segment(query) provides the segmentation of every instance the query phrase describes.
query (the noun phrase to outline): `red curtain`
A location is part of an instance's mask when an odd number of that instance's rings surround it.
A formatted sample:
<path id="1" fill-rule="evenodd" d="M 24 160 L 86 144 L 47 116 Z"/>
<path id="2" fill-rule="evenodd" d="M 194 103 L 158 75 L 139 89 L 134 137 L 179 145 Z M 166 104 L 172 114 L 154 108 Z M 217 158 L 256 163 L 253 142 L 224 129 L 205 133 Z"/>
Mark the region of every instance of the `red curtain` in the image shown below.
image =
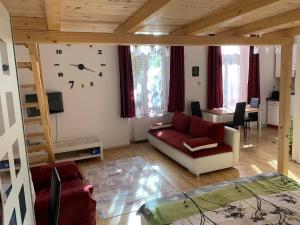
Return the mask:
<path id="1" fill-rule="evenodd" d="M 169 96 L 168 111 L 173 112 L 178 111 L 183 112 L 185 108 L 185 85 L 184 64 L 184 47 L 182 46 L 172 46 L 171 48 L 170 61 L 170 75 Z"/>
<path id="2" fill-rule="evenodd" d="M 255 55 L 254 50 L 254 46 L 250 46 L 249 65 L 248 84 L 248 91 L 247 100 L 249 104 L 251 100 L 251 98 L 255 97 L 256 98 L 260 98 L 260 82 L 259 55 L 257 52 Z"/>
<path id="3" fill-rule="evenodd" d="M 119 63 L 120 77 L 120 82 L 121 104 L 121 117 L 124 118 L 131 118 L 135 116 L 135 112 L 134 91 L 133 78 L 131 57 L 130 46 L 118 46 Z"/>
<path id="4" fill-rule="evenodd" d="M 207 76 L 208 74 L 207 81 L 207 105 L 209 109 L 215 108 L 219 108 L 223 107 L 223 91 L 222 70 L 222 62 L 221 47 L 219 46 L 209 46 L 208 49 L 208 57 Z"/>

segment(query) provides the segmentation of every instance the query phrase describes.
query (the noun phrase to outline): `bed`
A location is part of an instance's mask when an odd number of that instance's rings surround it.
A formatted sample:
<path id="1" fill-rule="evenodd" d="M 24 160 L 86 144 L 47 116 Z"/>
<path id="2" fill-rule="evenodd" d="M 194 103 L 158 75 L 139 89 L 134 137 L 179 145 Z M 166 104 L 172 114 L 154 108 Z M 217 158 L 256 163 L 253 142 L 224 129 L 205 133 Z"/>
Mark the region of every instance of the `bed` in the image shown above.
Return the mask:
<path id="1" fill-rule="evenodd" d="M 216 225 L 237 225 L 256 224 L 267 225 L 271 224 L 282 225 L 300 225 L 300 186 L 297 182 L 286 176 L 281 175 L 277 173 L 265 173 L 252 177 L 248 177 L 224 182 L 196 189 L 188 192 L 176 194 L 172 196 L 151 200 L 141 206 L 137 213 L 142 217 L 142 225 L 201 225 L 211 224 Z"/>

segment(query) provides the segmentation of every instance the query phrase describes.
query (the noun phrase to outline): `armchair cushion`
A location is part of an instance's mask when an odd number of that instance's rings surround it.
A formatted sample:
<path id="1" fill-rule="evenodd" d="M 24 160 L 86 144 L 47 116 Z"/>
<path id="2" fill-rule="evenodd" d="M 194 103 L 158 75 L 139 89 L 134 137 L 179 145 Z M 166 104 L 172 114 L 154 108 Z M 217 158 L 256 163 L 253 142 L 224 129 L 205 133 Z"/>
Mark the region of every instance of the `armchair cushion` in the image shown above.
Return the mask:
<path id="1" fill-rule="evenodd" d="M 51 176 L 53 168 L 56 167 L 62 182 L 67 181 L 68 181 L 79 178 L 81 180 L 83 180 L 83 177 L 79 170 L 77 165 L 73 162 L 66 162 L 62 163 L 59 163 L 40 166 L 31 168 L 30 170 L 31 170 L 32 179 L 34 186 L 36 192 L 37 192 L 45 188 L 50 186 L 51 182 Z"/>

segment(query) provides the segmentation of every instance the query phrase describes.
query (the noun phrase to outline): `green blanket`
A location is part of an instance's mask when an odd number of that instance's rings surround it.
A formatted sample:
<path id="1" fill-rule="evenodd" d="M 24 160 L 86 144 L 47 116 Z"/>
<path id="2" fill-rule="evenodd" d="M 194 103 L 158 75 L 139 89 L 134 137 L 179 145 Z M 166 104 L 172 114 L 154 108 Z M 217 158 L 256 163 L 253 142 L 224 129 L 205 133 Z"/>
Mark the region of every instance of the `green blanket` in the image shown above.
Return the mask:
<path id="1" fill-rule="evenodd" d="M 138 214 L 142 214 L 148 222 L 152 225 L 181 224 L 197 225 L 214 224 L 228 224 L 233 225 L 238 224 L 289 225 L 300 224 L 300 185 L 288 177 L 275 173 L 265 173 L 258 176 L 229 181 L 196 189 L 185 193 L 181 193 L 168 197 L 152 200 L 143 205 L 138 211 Z"/>

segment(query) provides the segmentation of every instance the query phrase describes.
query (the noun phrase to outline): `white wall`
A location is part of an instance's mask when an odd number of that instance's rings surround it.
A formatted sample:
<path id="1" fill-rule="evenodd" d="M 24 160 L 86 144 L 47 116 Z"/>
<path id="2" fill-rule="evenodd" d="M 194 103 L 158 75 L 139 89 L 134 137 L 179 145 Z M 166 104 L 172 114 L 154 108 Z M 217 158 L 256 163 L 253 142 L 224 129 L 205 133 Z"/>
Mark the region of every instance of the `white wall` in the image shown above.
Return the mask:
<path id="1" fill-rule="evenodd" d="M 272 91 L 276 81 L 275 80 L 274 76 L 275 72 L 275 47 L 273 46 L 262 46 L 259 51 L 260 55 L 260 84 L 261 102 L 260 107 L 262 110 L 262 123 L 263 125 L 267 124 L 267 103 L 266 98 L 269 97 Z"/>
<path id="2" fill-rule="evenodd" d="M 58 124 L 58 140 L 74 139 L 91 136 L 98 136 L 102 141 L 105 148 L 109 148 L 117 146 L 129 145 L 129 135 L 127 119 L 120 119 L 120 103 L 119 72 L 117 50 L 117 46 L 99 45 L 93 45 L 93 48 L 88 45 L 74 45 L 70 46 L 62 45 L 55 45 L 40 45 L 42 66 L 44 76 L 46 91 L 61 91 L 63 94 L 64 108 L 65 112 L 57 114 Z M 27 50 L 17 46 L 17 61 L 28 61 Z M 30 83 L 31 73 L 27 70 L 20 70 L 21 83 Z M 82 63 L 98 73 L 94 73 L 87 71 L 80 71 L 75 67 L 70 65 L 71 63 L 76 64 Z M 51 114 L 53 136 L 55 139 L 55 116 Z M 75 80 L 74 89 L 70 89 L 69 80 Z M 61 49 L 64 53 L 60 55 L 56 54 L 56 49 Z M 60 79 L 57 72 L 63 72 L 64 76 Z M 103 71 L 103 77 L 98 76 L 99 71 Z M 89 86 L 90 81 L 94 81 L 94 87 Z M 103 51 L 102 55 L 97 54 L 98 49 Z M 53 66 L 58 62 L 60 66 Z M 101 67 L 103 63 L 107 66 Z M 84 89 L 80 86 L 84 84 Z"/>
<path id="3" fill-rule="evenodd" d="M 297 36 L 296 40 L 297 46 L 295 57 L 296 57 L 295 62 L 296 60 L 296 67 L 295 88 L 295 94 L 294 98 L 293 95 L 291 100 L 295 101 L 294 102 L 294 108 L 292 109 L 293 117 L 293 138 L 292 155 L 292 159 L 296 161 L 298 163 L 300 163 L 300 141 L 299 137 L 300 131 L 300 116 L 299 118 L 300 112 L 300 62 L 299 58 L 300 52 L 300 36 Z"/>
<path id="4" fill-rule="evenodd" d="M 186 46 L 184 50 L 185 50 L 185 105 L 186 105 L 185 109 L 186 113 L 191 114 L 191 109 L 190 105 L 191 101 L 199 101 L 202 109 L 207 109 L 207 50 L 208 48 L 204 46 Z M 192 66 L 199 66 L 199 77 L 192 77 Z"/>

